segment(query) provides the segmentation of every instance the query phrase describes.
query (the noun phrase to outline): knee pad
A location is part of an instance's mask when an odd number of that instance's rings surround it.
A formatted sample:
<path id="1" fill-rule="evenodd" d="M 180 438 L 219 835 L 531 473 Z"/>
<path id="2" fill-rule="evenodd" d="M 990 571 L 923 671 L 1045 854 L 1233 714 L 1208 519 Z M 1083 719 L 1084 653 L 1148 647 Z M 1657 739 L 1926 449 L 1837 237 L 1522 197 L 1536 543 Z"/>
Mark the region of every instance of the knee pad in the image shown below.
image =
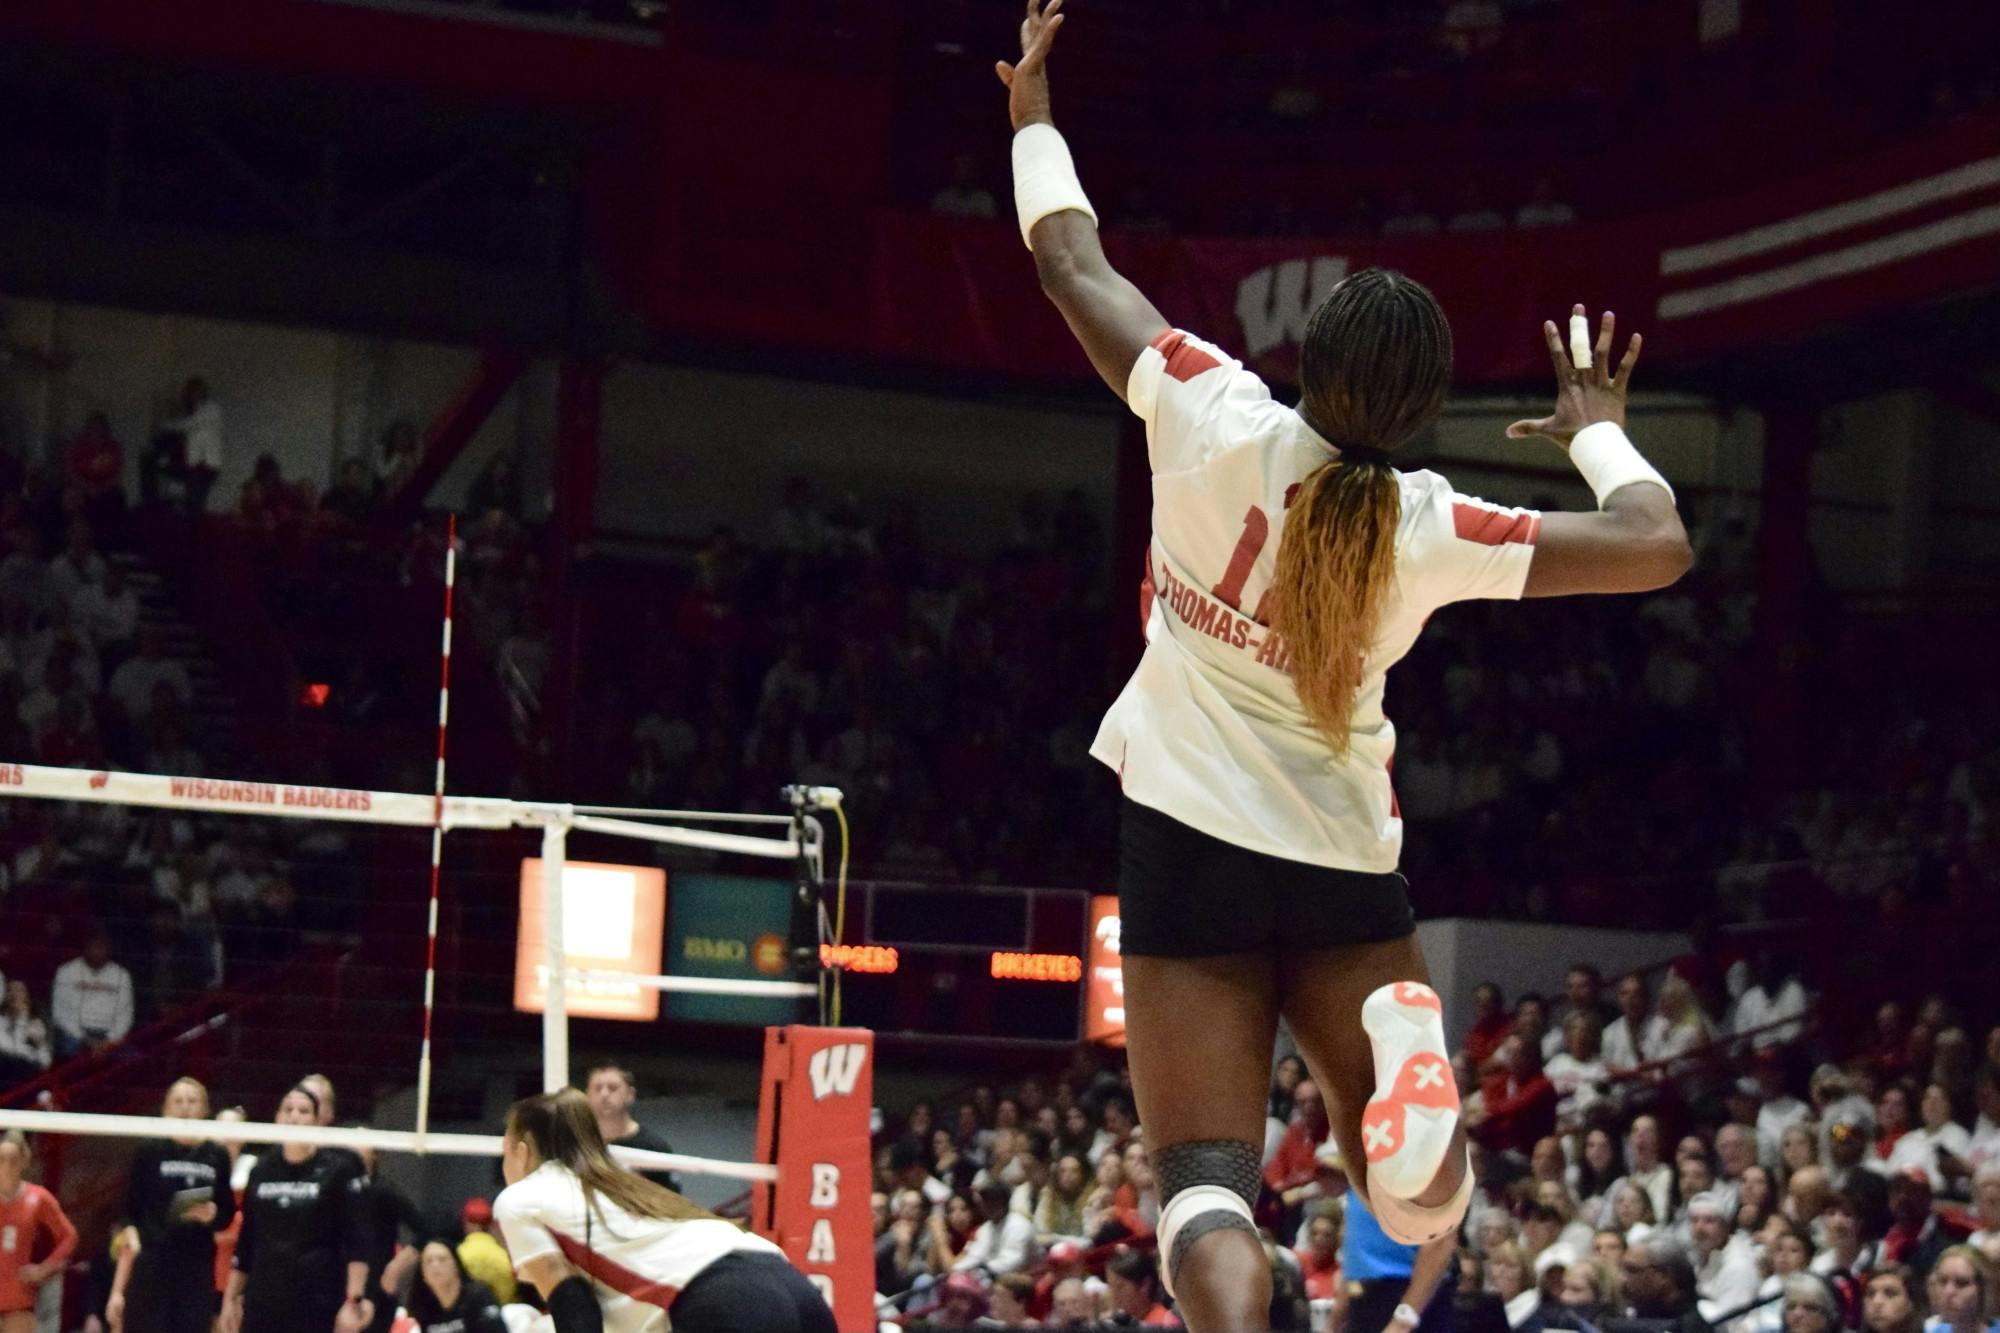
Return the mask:
<path id="1" fill-rule="evenodd" d="M 1460 1186 L 1451 1199 L 1442 1205 L 1426 1207 L 1389 1195 L 1386 1191 L 1369 1190 L 1368 1205 L 1385 1234 L 1401 1244 L 1421 1246 L 1457 1229 L 1467 1213 L 1474 1186 L 1473 1174 L 1468 1154 L 1464 1175 Z"/>
<path id="2" fill-rule="evenodd" d="M 1158 1223 L 1158 1251 L 1164 1284 L 1169 1295 L 1174 1295 L 1176 1270 L 1192 1243 L 1215 1229 L 1239 1229 L 1256 1235 L 1252 1209 L 1262 1184 L 1261 1151 L 1257 1145 L 1235 1140 L 1206 1140 L 1165 1145 L 1150 1151 L 1150 1160 L 1164 1201 Z"/>

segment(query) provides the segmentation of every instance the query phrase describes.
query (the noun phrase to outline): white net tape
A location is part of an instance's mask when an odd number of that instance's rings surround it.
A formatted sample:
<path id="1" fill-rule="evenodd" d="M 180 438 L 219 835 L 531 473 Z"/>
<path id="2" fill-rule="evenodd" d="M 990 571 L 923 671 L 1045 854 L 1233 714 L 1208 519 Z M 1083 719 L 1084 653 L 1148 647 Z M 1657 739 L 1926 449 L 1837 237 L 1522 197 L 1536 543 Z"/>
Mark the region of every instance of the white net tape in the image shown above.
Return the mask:
<path id="1" fill-rule="evenodd" d="M 417 1134 L 413 1132 L 235 1121 L 0 1109 L 0 1130 L 17 1129 L 27 1133 L 74 1134 L 110 1137 L 196 1139 L 257 1144 L 293 1143 L 391 1152 L 496 1157 L 501 1156 L 501 1136 L 446 1133 Z M 776 1181 L 777 1167 L 613 1146 L 612 1153 L 633 1168 L 702 1174 L 753 1182 Z"/>
<path id="2" fill-rule="evenodd" d="M 369 824 L 432 827 L 437 813 L 433 796 L 251 781 L 97 771 L 18 764 L 0 764 L 0 795 L 224 814 L 336 820 Z M 758 837 L 584 815 L 563 804 L 480 797 L 446 796 L 443 802 L 443 827 L 447 830 L 540 827 L 553 823 L 609 834 L 721 852 L 780 859 L 795 858 L 803 848 L 789 830 L 783 837 Z M 707 818 L 699 813 L 680 811 L 653 817 Z M 811 857 L 818 849 L 811 843 L 802 850 Z"/>
<path id="3" fill-rule="evenodd" d="M 603 807 L 464 796 L 431 795 L 225 779 L 101 771 L 0 763 L 0 796 L 222 815 L 245 815 L 452 830 L 541 829 L 545 863 L 562 864 L 564 839 L 573 830 L 741 856 L 806 862 L 819 874 L 822 834 L 816 819 Z M 427 1049 L 417 1072 L 419 1095 L 416 1132 L 203 1124 L 207 1138 L 330 1143 L 398 1151 L 498 1155 L 497 1137 L 427 1133 L 429 1062 Z M 558 928 L 549 929 L 550 968 L 587 982 L 604 980 L 666 992 L 796 999 L 815 997 L 820 990 L 814 983 L 633 975 L 567 967 Z M 194 1122 L 36 1111 L 0 1111 L 0 1128 L 60 1133 L 187 1137 Z M 568 1045 L 563 987 L 552 992 L 544 1015 L 544 1082 L 552 1088 L 568 1081 Z M 620 1152 L 640 1164 L 754 1180 L 773 1179 L 772 1168 L 663 1154 Z M 761 836 L 642 821 L 666 818 L 784 826 L 780 836 Z M 424 993 L 427 1009 L 434 993 L 434 982 L 427 974 Z M 544 916 L 559 923 L 561 911 Z"/>

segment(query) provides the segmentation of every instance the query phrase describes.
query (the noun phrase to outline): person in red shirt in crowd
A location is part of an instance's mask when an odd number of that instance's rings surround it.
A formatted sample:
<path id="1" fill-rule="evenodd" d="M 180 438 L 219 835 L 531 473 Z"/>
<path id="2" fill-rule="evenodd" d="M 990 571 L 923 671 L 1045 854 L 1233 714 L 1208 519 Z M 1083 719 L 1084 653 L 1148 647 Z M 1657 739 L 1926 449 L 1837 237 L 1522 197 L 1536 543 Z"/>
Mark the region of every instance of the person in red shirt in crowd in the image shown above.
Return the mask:
<path id="1" fill-rule="evenodd" d="M 1495 983 L 1485 982 L 1476 987 L 1473 996 L 1474 1018 L 1462 1047 L 1475 1070 L 1483 1066 L 1493 1057 L 1512 1029 L 1512 1021 L 1504 1006 L 1502 992 Z"/>
<path id="2" fill-rule="evenodd" d="M 1340 1286 L 1339 1248 L 1340 1244 L 1340 1227 L 1335 1213 L 1329 1209 L 1314 1214 L 1308 1222 L 1305 1244 L 1296 1248 L 1294 1253 L 1299 1262 L 1306 1295 L 1310 1300 L 1335 1299 Z"/>
<path id="3" fill-rule="evenodd" d="M 942 1301 L 936 1311 L 931 1314 L 930 1322 L 943 1327 L 969 1327 L 984 1317 L 987 1309 L 987 1297 L 986 1288 L 977 1277 L 970 1273 L 952 1273 L 939 1286 Z"/>
<path id="4" fill-rule="evenodd" d="M 1052 1309 L 1054 1289 L 1063 1281 L 1073 1279 L 1088 1283 L 1091 1279 L 1083 1248 L 1073 1241 L 1060 1241 L 1050 1247 L 1045 1256 L 1045 1270 L 1036 1282 L 1034 1295 L 1029 1304 L 1030 1315 L 1038 1319 L 1047 1319 Z"/>
<path id="5" fill-rule="evenodd" d="M 1880 1259 L 1883 1264 L 1904 1264 L 1919 1272 L 1930 1272 L 1947 1248 L 1963 1235 L 1954 1227 L 1948 1227 L 1933 1210 L 1933 1195 L 1928 1173 L 1921 1167 L 1911 1167 L 1889 1179 L 1887 1193 L 1891 1224 L 1882 1237 Z"/>
<path id="6" fill-rule="evenodd" d="M 60 1275 L 77 1242 L 77 1232 L 51 1193 L 23 1178 L 30 1157 L 25 1138 L 17 1129 L 0 1136 L 0 1333 L 33 1333 L 37 1327 L 36 1308 L 38 1290 L 44 1283 Z M 45 1240 L 51 1243 L 41 1261 L 29 1262 Z"/>
<path id="7" fill-rule="evenodd" d="M 1265 1183 L 1288 1209 L 1298 1203 L 1297 1192 L 1314 1181 L 1318 1173 L 1317 1149 L 1330 1135 L 1331 1127 L 1320 1091 L 1313 1081 L 1303 1078 L 1293 1090 L 1293 1115 L 1276 1150 L 1264 1170 Z"/>
<path id="8" fill-rule="evenodd" d="M 1123 1248 L 1107 1265 L 1107 1282 L 1113 1310 L 1144 1327 L 1181 1328 L 1183 1322 L 1161 1302 L 1159 1280 L 1153 1256 L 1148 1252 Z"/>
<path id="9" fill-rule="evenodd" d="M 1909 1088 L 1900 1082 L 1890 1082 L 1881 1089 L 1876 1104 L 1876 1115 L 1878 1135 L 1873 1146 L 1873 1156 L 1886 1164 L 1898 1141 L 1912 1128 L 1911 1104 L 1912 1100 Z"/>
<path id="10" fill-rule="evenodd" d="M 125 513 L 126 505 L 123 489 L 123 451 L 111 433 L 107 416 L 102 411 L 90 413 L 82 429 L 63 446 L 63 465 L 65 484 L 80 489 L 84 498 L 84 514 L 94 532 L 107 536 L 116 533 Z"/>
<path id="11" fill-rule="evenodd" d="M 1483 1107 L 1468 1114 L 1468 1133 L 1490 1151 L 1526 1154 L 1538 1140 L 1555 1133 L 1557 1095 L 1552 1082 L 1544 1075 L 1540 1043 L 1514 1036 L 1501 1047 L 1505 1067 L 1487 1078 L 1482 1087 Z"/>
<path id="12" fill-rule="evenodd" d="M 1508 1013 L 1498 986 L 1483 980 L 1472 992 L 1472 1029 L 1466 1033 L 1464 1052 L 1475 1070 L 1491 1059 L 1514 1028 L 1514 1020 Z"/>
<path id="13" fill-rule="evenodd" d="M 259 456 L 254 466 L 252 478 L 243 483 L 239 497 L 239 515 L 247 524 L 269 531 L 292 528 L 309 516 L 314 504 L 313 488 L 302 482 L 291 482 L 284 478 L 276 456 L 267 453 Z"/>

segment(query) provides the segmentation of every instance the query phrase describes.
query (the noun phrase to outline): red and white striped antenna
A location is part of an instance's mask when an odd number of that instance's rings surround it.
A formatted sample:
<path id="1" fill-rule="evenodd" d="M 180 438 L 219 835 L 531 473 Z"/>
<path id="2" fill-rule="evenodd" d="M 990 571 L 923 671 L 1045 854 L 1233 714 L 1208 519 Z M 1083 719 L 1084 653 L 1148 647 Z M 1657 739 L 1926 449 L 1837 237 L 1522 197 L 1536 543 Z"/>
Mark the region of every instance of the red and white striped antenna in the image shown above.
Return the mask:
<path id="1" fill-rule="evenodd" d="M 421 1153 L 427 1131 L 432 1067 L 432 1044 L 442 847 L 444 820 L 448 713 L 456 558 L 456 514 L 448 517 L 441 646 L 436 758 L 421 1052 L 418 1079 L 415 1132 L 417 1149 Z"/>

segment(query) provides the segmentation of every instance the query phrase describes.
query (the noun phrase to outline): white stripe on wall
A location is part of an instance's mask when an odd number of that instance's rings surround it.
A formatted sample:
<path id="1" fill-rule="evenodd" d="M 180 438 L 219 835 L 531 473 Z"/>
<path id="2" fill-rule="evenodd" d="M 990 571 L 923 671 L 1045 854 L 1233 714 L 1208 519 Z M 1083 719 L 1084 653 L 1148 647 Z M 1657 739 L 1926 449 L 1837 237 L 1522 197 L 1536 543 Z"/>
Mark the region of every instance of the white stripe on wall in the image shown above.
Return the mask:
<path id="1" fill-rule="evenodd" d="M 1658 302 L 1657 317 L 1667 319 L 1688 317 L 1764 298 L 1908 259 L 1914 256 L 2000 232 L 2000 205 L 1994 205 L 1738 279 L 1666 295 Z"/>
<path id="2" fill-rule="evenodd" d="M 1911 210 L 2000 183 L 2000 157 L 1993 157 L 1866 196 L 1709 242 L 1662 251 L 1660 262 L 1662 276 L 1710 268 Z"/>

